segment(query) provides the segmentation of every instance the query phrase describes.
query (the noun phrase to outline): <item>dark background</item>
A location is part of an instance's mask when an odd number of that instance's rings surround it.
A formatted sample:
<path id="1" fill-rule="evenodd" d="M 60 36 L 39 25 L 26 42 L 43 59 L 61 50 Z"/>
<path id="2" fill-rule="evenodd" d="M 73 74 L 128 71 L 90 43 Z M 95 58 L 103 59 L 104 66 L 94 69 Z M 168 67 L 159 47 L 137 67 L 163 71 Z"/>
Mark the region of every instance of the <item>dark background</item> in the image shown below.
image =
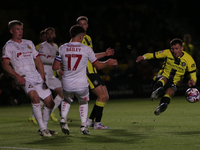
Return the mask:
<path id="1" fill-rule="evenodd" d="M 190 34 L 192 37 L 192 44 L 194 45 L 195 57 L 198 69 L 200 65 L 199 58 L 199 26 L 199 17 L 200 13 L 197 1 L 167 0 L 163 1 L 155 0 L 145 0 L 121 1 L 117 0 L 113 1 L 94 1 L 78 0 L 74 1 L 36 0 L 5 0 L 0 3 L 0 43 L 1 51 L 3 46 L 11 37 L 9 33 L 7 25 L 10 20 L 19 20 L 24 23 L 24 38 L 27 39 L 32 40 L 35 45 L 40 44 L 39 35 L 40 31 L 48 27 L 55 27 L 57 37 L 54 42 L 60 45 L 70 40 L 69 34 L 69 30 L 72 25 L 76 24 L 76 18 L 82 15 L 89 17 L 89 27 L 87 33 L 92 38 L 94 50 L 96 52 L 104 52 L 108 47 L 115 48 L 115 54 L 113 58 L 119 59 L 118 60 L 120 68 L 111 68 L 98 72 L 107 83 L 111 98 L 113 93 L 118 93 L 126 88 L 126 91 L 121 93 L 122 98 L 128 92 L 131 97 L 135 96 L 139 97 L 138 92 L 143 93 L 150 90 L 150 82 L 153 76 L 158 70 L 160 67 L 160 61 L 149 61 L 145 64 L 135 64 L 135 60 L 138 55 L 142 55 L 147 52 L 152 52 L 164 49 L 169 48 L 169 41 L 174 38 L 179 38 L 183 39 L 184 34 Z M 126 69 L 122 65 L 129 66 L 130 60 L 134 67 L 131 71 L 134 72 L 134 78 L 128 79 Z M 120 87 L 116 90 L 112 90 L 114 83 L 120 85 L 126 82 L 126 85 Z M 142 87 L 138 86 L 138 82 L 146 84 L 148 89 L 144 90 L 144 86 Z M 0 83 L 6 85 L 0 89 L 7 87 L 6 83 Z M 149 96 L 149 91 L 145 95 Z M 126 81 L 122 81 L 121 79 L 126 79 Z M 127 89 L 135 89 L 131 91 Z"/>

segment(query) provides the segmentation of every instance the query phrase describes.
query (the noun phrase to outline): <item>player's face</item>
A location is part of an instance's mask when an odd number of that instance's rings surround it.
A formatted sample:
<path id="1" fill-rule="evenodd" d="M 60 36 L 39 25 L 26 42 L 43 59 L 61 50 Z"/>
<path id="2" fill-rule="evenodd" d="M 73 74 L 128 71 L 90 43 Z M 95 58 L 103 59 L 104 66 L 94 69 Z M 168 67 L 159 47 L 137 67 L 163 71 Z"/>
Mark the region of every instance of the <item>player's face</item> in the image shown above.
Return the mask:
<path id="1" fill-rule="evenodd" d="M 81 44 L 85 35 L 85 33 L 82 33 L 80 37 L 80 42 Z"/>
<path id="2" fill-rule="evenodd" d="M 40 37 L 41 42 L 47 41 L 46 40 L 46 34 L 42 34 Z"/>
<path id="3" fill-rule="evenodd" d="M 88 25 L 87 21 L 85 20 L 79 20 L 78 25 L 80 25 L 83 29 L 84 27 L 85 31 L 87 31 Z"/>
<path id="4" fill-rule="evenodd" d="M 184 47 L 178 44 L 174 45 L 172 45 L 171 48 L 171 52 L 174 57 L 177 58 L 180 56 L 182 56 L 183 52 L 182 54 L 183 48 Z"/>
<path id="5" fill-rule="evenodd" d="M 50 30 L 49 29 L 46 33 L 46 38 L 48 43 L 49 42 L 50 43 L 54 41 L 55 35 L 54 31 Z"/>
<path id="6" fill-rule="evenodd" d="M 23 35 L 23 26 L 19 25 L 15 25 L 14 28 L 13 26 L 11 30 L 10 28 L 10 32 L 12 35 L 13 40 L 14 39 L 18 39 L 18 40 L 22 39 Z"/>

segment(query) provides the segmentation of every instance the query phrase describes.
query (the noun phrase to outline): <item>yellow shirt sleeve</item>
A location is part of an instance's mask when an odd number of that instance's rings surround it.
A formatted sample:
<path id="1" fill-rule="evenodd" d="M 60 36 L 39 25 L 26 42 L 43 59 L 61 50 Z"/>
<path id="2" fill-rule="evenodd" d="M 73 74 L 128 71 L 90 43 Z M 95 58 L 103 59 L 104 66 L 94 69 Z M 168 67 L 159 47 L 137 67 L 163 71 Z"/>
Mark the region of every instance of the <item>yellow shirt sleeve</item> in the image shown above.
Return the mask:
<path id="1" fill-rule="evenodd" d="M 142 56 L 146 58 L 144 59 L 158 59 L 167 57 L 170 53 L 171 54 L 170 50 L 169 49 L 158 51 L 154 53 L 147 53 Z"/>
<path id="2" fill-rule="evenodd" d="M 192 57 L 189 57 L 188 60 L 188 68 L 187 69 L 190 74 L 190 78 L 194 80 L 196 82 L 197 81 L 196 72 L 196 64 Z"/>
<path id="3" fill-rule="evenodd" d="M 147 53 L 142 56 L 146 58 L 144 59 L 153 59 L 154 57 L 153 53 Z"/>

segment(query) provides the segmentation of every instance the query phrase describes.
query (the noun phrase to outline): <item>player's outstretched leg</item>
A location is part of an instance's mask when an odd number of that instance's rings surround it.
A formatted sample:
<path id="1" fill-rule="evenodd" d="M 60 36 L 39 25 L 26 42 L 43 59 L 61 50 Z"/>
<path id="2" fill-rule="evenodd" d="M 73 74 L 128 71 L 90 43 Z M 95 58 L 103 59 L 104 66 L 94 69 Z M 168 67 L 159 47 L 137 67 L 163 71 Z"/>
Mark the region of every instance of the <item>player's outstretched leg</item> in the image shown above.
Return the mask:
<path id="1" fill-rule="evenodd" d="M 152 101 L 155 101 L 162 93 L 163 95 L 164 89 L 164 87 L 163 87 L 165 84 L 164 80 L 161 79 L 159 80 L 155 83 L 153 87 L 153 91 L 150 98 L 151 98 Z"/>
<path id="2" fill-rule="evenodd" d="M 159 115 L 160 114 L 166 110 L 170 102 L 171 97 L 170 96 L 166 94 L 165 96 L 164 94 L 164 96 L 161 100 L 159 105 L 154 112 L 155 115 Z"/>
<path id="3" fill-rule="evenodd" d="M 158 88 L 152 92 L 151 96 L 151 100 L 154 101 L 164 92 L 164 88 L 162 87 L 160 87 Z"/>

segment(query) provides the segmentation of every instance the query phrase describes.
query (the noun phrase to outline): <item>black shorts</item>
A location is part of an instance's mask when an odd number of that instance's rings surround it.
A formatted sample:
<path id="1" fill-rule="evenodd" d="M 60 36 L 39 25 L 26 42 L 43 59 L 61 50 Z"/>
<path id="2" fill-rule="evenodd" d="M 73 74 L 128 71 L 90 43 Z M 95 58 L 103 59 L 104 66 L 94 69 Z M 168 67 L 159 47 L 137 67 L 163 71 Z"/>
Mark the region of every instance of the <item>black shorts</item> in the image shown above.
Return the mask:
<path id="1" fill-rule="evenodd" d="M 164 90 L 166 90 L 168 88 L 172 88 L 174 91 L 175 93 L 177 90 L 176 84 L 175 86 L 173 82 L 174 81 L 172 81 L 168 79 L 166 84 L 164 86 Z M 162 75 L 158 75 L 154 81 L 152 85 L 152 88 L 156 82 L 162 77 L 164 77 Z"/>
<path id="2" fill-rule="evenodd" d="M 92 73 L 94 74 L 87 74 L 87 78 L 89 83 L 90 89 L 93 89 L 101 85 L 104 86 L 105 84 L 97 73 Z"/>

